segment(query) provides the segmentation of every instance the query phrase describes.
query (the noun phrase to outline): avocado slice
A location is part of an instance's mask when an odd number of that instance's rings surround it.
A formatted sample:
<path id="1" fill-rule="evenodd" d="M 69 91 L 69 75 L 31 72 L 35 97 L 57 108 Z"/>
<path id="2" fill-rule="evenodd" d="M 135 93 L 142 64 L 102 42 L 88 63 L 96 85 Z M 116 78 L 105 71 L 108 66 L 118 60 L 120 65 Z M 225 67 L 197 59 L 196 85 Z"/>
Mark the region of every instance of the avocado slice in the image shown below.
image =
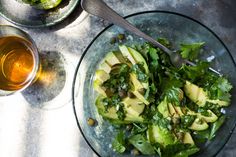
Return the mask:
<path id="1" fill-rule="evenodd" d="M 104 106 L 102 100 L 104 97 L 102 96 L 98 96 L 95 103 L 99 113 L 101 115 L 105 118 L 107 118 L 114 121 L 114 122 L 117 121 L 117 123 L 124 123 L 126 124 L 134 122 L 143 122 L 143 118 L 140 116 L 139 116 L 138 112 L 141 112 L 142 108 L 142 105 L 137 107 L 136 105 L 132 105 L 128 106 L 126 105 L 124 106 L 126 111 L 127 111 L 126 116 L 124 120 L 125 121 L 120 121 L 116 112 L 117 112 L 116 108 L 113 106 L 114 107 L 109 107 L 106 111 Z M 130 101 L 129 99 L 128 102 Z M 138 108 L 135 108 L 136 107 Z"/>
<path id="2" fill-rule="evenodd" d="M 135 90 L 138 90 L 144 88 L 141 82 L 139 81 L 134 73 L 130 73 L 130 79 L 133 85 Z M 146 87 L 145 89 L 147 89 Z"/>
<path id="3" fill-rule="evenodd" d="M 149 69 L 145 59 L 143 57 L 139 52 L 134 49 L 130 47 L 127 47 L 127 48 L 132 56 L 136 62 L 137 63 L 142 63 L 145 70 L 145 73 L 148 74 L 149 73 Z"/>
<path id="4" fill-rule="evenodd" d="M 206 100 L 211 103 L 216 104 L 222 107 L 230 105 L 229 104 L 229 102 L 223 101 L 218 99 L 216 100 Z"/>
<path id="5" fill-rule="evenodd" d="M 211 123 L 216 121 L 218 118 L 211 110 L 207 110 L 207 112 L 208 112 L 210 116 L 205 116 L 200 113 L 197 113 L 197 116 L 207 122 L 211 122 Z"/>
<path id="6" fill-rule="evenodd" d="M 157 106 L 158 111 L 162 114 L 164 118 L 171 116 L 170 115 L 168 107 L 168 104 L 166 98 L 160 103 L 159 102 L 158 108 Z"/>
<path id="7" fill-rule="evenodd" d="M 119 48 L 124 57 L 125 57 L 134 65 L 137 63 L 131 54 L 128 49 L 129 48 L 124 45 L 120 45 Z"/>
<path id="8" fill-rule="evenodd" d="M 125 107 L 127 114 L 131 115 L 135 115 L 133 116 L 138 117 L 143 111 L 145 107 L 145 106 L 139 99 L 135 98 L 133 99 L 128 97 L 126 98 L 122 101 L 125 106 Z"/>
<path id="9" fill-rule="evenodd" d="M 196 86 L 198 85 L 193 84 L 188 81 L 186 81 L 186 84 L 184 86 L 184 91 L 187 96 L 194 102 L 198 105 L 200 106 L 204 106 L 206 103 L 207 102 L 208 102 L 219 105 L 220 106 L 228 106 L 229 104 L 229 102 L 224 101 L 220 100 L 216 99 L 218 100 L 213 100 L 209 99 L 208 95 L 207 97 L 207 92 L 204 91 L 203 88 Z"/>
<path id="10" fill-rule="evenodd" d="M 107 109 L 109 110 L 105 111 L 105 108 L 102 102 L 102 99 L 105 97 L 101 96 L 98 96 L 96 100 L 95 104 L 98 110 L 99 114 L 101 114 L 103 117 L 111 119 L 118 119 L 118 116 L 116 112 L 116 108 L 115 107 L 111 107 Z"/>
<path id="11" fill-rule="evenodd" d="M 100 80 L 96 79 L 95 81 L 94 79 L 93 85 L 94 89 L 100 94 L 106 97 L 107 96 L 105 90 L 107 90 L 103 87 L 101 87 L 102 83 Z"/>
<path id="12" fill-rule="evenodd" d="M 148 88 L 148 84 L 146 83 L 144 84 L 137 80 L 137 78 L 135 74 L 133 73 L 130 74 L 130 79 L 133 85 L 134 89 L 132 91 L 134 95 L 144 103 L 147 105 L 150 103 L 144 98 L 144 97 L 141 93 L 140 95 L 139 89 L 145 88 L 146 89 Z"/>
<path id="13" fill-rule="evenodd" d="M 95 74 L 95 78 L 96 80 L 100 80 L 102 83 L 109 79 L 110 77 L 110 75 L 103 70 L 96 70 Z"/>
<path id="14" fill-rule="evenodd" d="M 144 104 L 149 105 L 150 102 L 149 101 L 145 99 L 143 95 L 138 92 L 140 91 L 135 90 L 133 91 L 132 91 L 135 96 L 144 103 Z"/>
<path id="15" fill-rule="evenodd" d="M 168 107 L 170 115 L 173 116 L 178 116 L 179 117 L 178 113 L 176 112 L 172 104 L 170 103 L 168 103 Z"/>
<path id="16" fill-rule="evenodd" d="M 194 113 L 196 112 L 189 110 L 191 109 L 186 109 L 188 110 L 187 113 L 191 115 L 195 115 L 199 118 L 204 120 L 204 121 L 208 123 L 211 122 L 211 123 L 216 121 L 218 118 L 211 110 L 207 110 L 207 112 L 208 112 L 210 116 L 205 116 L 200 113 Z"/>
<path id="17" fill-rule="evenodd" d="M 132 48 L 128 47 L 124 45 L 120 45 L 119 48 L 121 52 L 123 55 L 123 56 L 127 57 L 130 62 L 134 65 L 138 63 L 142 63 L 146 74 L 149 74 L 149 71 L 148 66 L 145 60 L 141 54 L 139 52 Z M 141 83 L 146 90 L 148 87 L 148 83 Z"/>
<path id="18" fill-rule="evenodd" d="M 181 107 L 173 105 L 173 106 L 175 110 L 178 114 L 180 116 L 184 115 L 184 113 L 182 111 Z"/>
<path id="19" fill-rule="evenodd" d="M 169 130 L 165 128 L 161 128 L 157 125 L 150 125 L 147 131 L 147 133 L 148 139 L 150 143 L 157 143 L 157 142 L 164 146 L 168 145 L 169 144 L 174 144 L 176 142 L 176 138 L 175 135 L 172 134 Z"/>
<path id="20" fill-rule="evenodd" d="M 195 144 L 190 133 L 189 132 L 185 132 L 184 135 L 183 139 L 183 143 L 188 144 L 194 145 Z"/>
<path id="21" fill-rule="evenodd" d="M 204 89 L 197 86 L 198 85 L 193 84 L 188 81 L 186 81 L 186 84 L 184 86 L 184 91 L 187 96 L 194 102 L 198 105 L 200 106 L 204 106 L 205 105 L 208 98 L 207 97 L 207 93 L 203 90 Z"/>
<path id="22" fill-rule="evenodd" d="M 189 128 L 189 129 L 198 131 L 205 130 L 210 126 L 203 120 L 199 118 L 196 118 L 192 124 Z"/>
<path id="23" fill-rule="evenodd" d="M 109 52 L 105 57 L 105 61 L 107 62 L 110 67 L 114 66 L 113 65 L 121 63 L 119 59 L 113 52 Z"/>
<path id="24" fill-rule="evenodd" d="M 109 74 L 111 70 L 111 68 L 107 62 L 105 60 L 104 62 L 100 64 L 99 69 L 103 70 L 107 73 Z"/>

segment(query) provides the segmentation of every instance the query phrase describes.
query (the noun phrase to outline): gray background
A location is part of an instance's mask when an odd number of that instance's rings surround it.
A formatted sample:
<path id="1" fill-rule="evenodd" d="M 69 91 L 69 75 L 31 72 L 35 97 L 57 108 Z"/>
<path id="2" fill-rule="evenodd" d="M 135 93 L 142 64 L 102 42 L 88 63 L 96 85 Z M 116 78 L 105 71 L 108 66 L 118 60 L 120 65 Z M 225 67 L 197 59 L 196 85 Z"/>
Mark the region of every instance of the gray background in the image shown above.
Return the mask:
<path id="1" fill-rule="evenodd" d="M 58 25 L 52 27 L 41 29 L 32 29 L 19 27 L 29 33 L 36 43 L 39 49 L 42 60 L 45 66 L 43 69 L 48 72 L 42 80 L 41 84 L 36 84 L 25 91 L 11 96 L 0 98 L 0 157 L 65 157 L 87 157 L 96 156 L 88 146 L 82 137 L 77 127 L 72 107 L 71 95 L 72 81 L 76 66 L 84 50 L 96 35 L 104 28 L 109 25 L 109 23 L 87 14 L 78 6 L 72 14 L 68 18 Z M 207 26 L 215 32 L 224 42 L 236 61 L 236 28 L 236 0 L 105 0 L 109 5 L 120 14 L 124 16 L 141 11 L 152 10 L 164 10 L 178 12 L 194 18 Z M 217 157 L 225 156 L 230 157 L 236 157 L 236 151 L 235 145 L 236 141 L 236 130 L 229 141 L 221 152 Z M 0 17 L 0 24 L 12 24 Z"/>

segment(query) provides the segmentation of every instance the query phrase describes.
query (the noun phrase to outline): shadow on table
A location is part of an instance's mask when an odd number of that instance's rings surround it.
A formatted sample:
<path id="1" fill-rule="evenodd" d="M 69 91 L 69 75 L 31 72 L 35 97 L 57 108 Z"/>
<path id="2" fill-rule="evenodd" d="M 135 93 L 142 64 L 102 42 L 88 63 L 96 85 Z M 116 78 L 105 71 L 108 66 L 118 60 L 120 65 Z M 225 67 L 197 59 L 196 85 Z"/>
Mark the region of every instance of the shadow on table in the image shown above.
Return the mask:
<path id="1" fill-rule="evenodd" d="M 58 95 L 59 95 L 63 88 L 64 88 L 66 80 L 66 70 L 65 72 L 63 57 L 57 52 L 41 52 L 40 54 L 41 72 L 38 74 L 36 82 L 35 82 L 29 87 L 22 92 L 22 94 L 29 104 L 31 104 L 33 108 L 34 107 L 40 108 L 44 108 L 45 103 L 48 102 L 53 99 Z"/>

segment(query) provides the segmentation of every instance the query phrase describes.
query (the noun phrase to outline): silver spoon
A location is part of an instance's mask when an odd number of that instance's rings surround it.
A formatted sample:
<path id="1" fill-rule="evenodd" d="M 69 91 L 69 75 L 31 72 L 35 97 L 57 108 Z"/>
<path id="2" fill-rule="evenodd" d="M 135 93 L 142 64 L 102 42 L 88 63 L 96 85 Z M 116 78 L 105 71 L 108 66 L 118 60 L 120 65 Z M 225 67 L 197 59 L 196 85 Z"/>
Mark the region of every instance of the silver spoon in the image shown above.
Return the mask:
<path id="1" fill-rule="evenodd" d="M 193 62 L 183 59 L 180 54 L 172 51 L 154 39 L 141 31 L 137 28 L 131 24 L 118 14 L 105 3 L 101 0 L 81 0 L 81 5 L 83 9 L 84 10 L 93 15 L 97 16 L 114 24 L 127 30 L 148 41 L 162 50 L 168 54 L 172 63 L 175 67 L 180 67 L 184 64 L 188 64 L 194 66 L 196 65 Z M 211 68 L 208 68 L 212 71 L 218 74 L 218 75 L 222 75 L 219 72 Z"/>

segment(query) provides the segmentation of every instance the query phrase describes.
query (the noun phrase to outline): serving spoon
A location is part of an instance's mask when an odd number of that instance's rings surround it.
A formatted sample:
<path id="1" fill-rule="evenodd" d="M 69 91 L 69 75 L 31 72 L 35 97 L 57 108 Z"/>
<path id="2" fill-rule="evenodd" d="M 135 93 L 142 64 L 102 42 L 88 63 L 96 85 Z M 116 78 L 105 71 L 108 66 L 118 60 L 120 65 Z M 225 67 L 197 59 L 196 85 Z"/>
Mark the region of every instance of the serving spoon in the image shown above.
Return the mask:
<path id="1" fill-rule="evenodd" d="M 83 9 L 84 10 L 89 13 L 93 15 L 97 16 L 127 30 L 140 37 L 148 41 L 168 54 L 170 58 L 171 62 L 174 66 L 179 68 L 180 67 L 184 64 L 195 66 L 195 63 L 192 62 L 188 60 L 182 58 L 180 54 L 173 51 L 172 51 L 160 43 L 156 40 L 146 34 L 134 26 L 122 17 L 112 9 L 104 2 L 101 0 L 81 0 L 81 5 Z M 210 70 L 219 75 L 221 75 L 219 72 L 212 68 L 209 68 Z"/>

